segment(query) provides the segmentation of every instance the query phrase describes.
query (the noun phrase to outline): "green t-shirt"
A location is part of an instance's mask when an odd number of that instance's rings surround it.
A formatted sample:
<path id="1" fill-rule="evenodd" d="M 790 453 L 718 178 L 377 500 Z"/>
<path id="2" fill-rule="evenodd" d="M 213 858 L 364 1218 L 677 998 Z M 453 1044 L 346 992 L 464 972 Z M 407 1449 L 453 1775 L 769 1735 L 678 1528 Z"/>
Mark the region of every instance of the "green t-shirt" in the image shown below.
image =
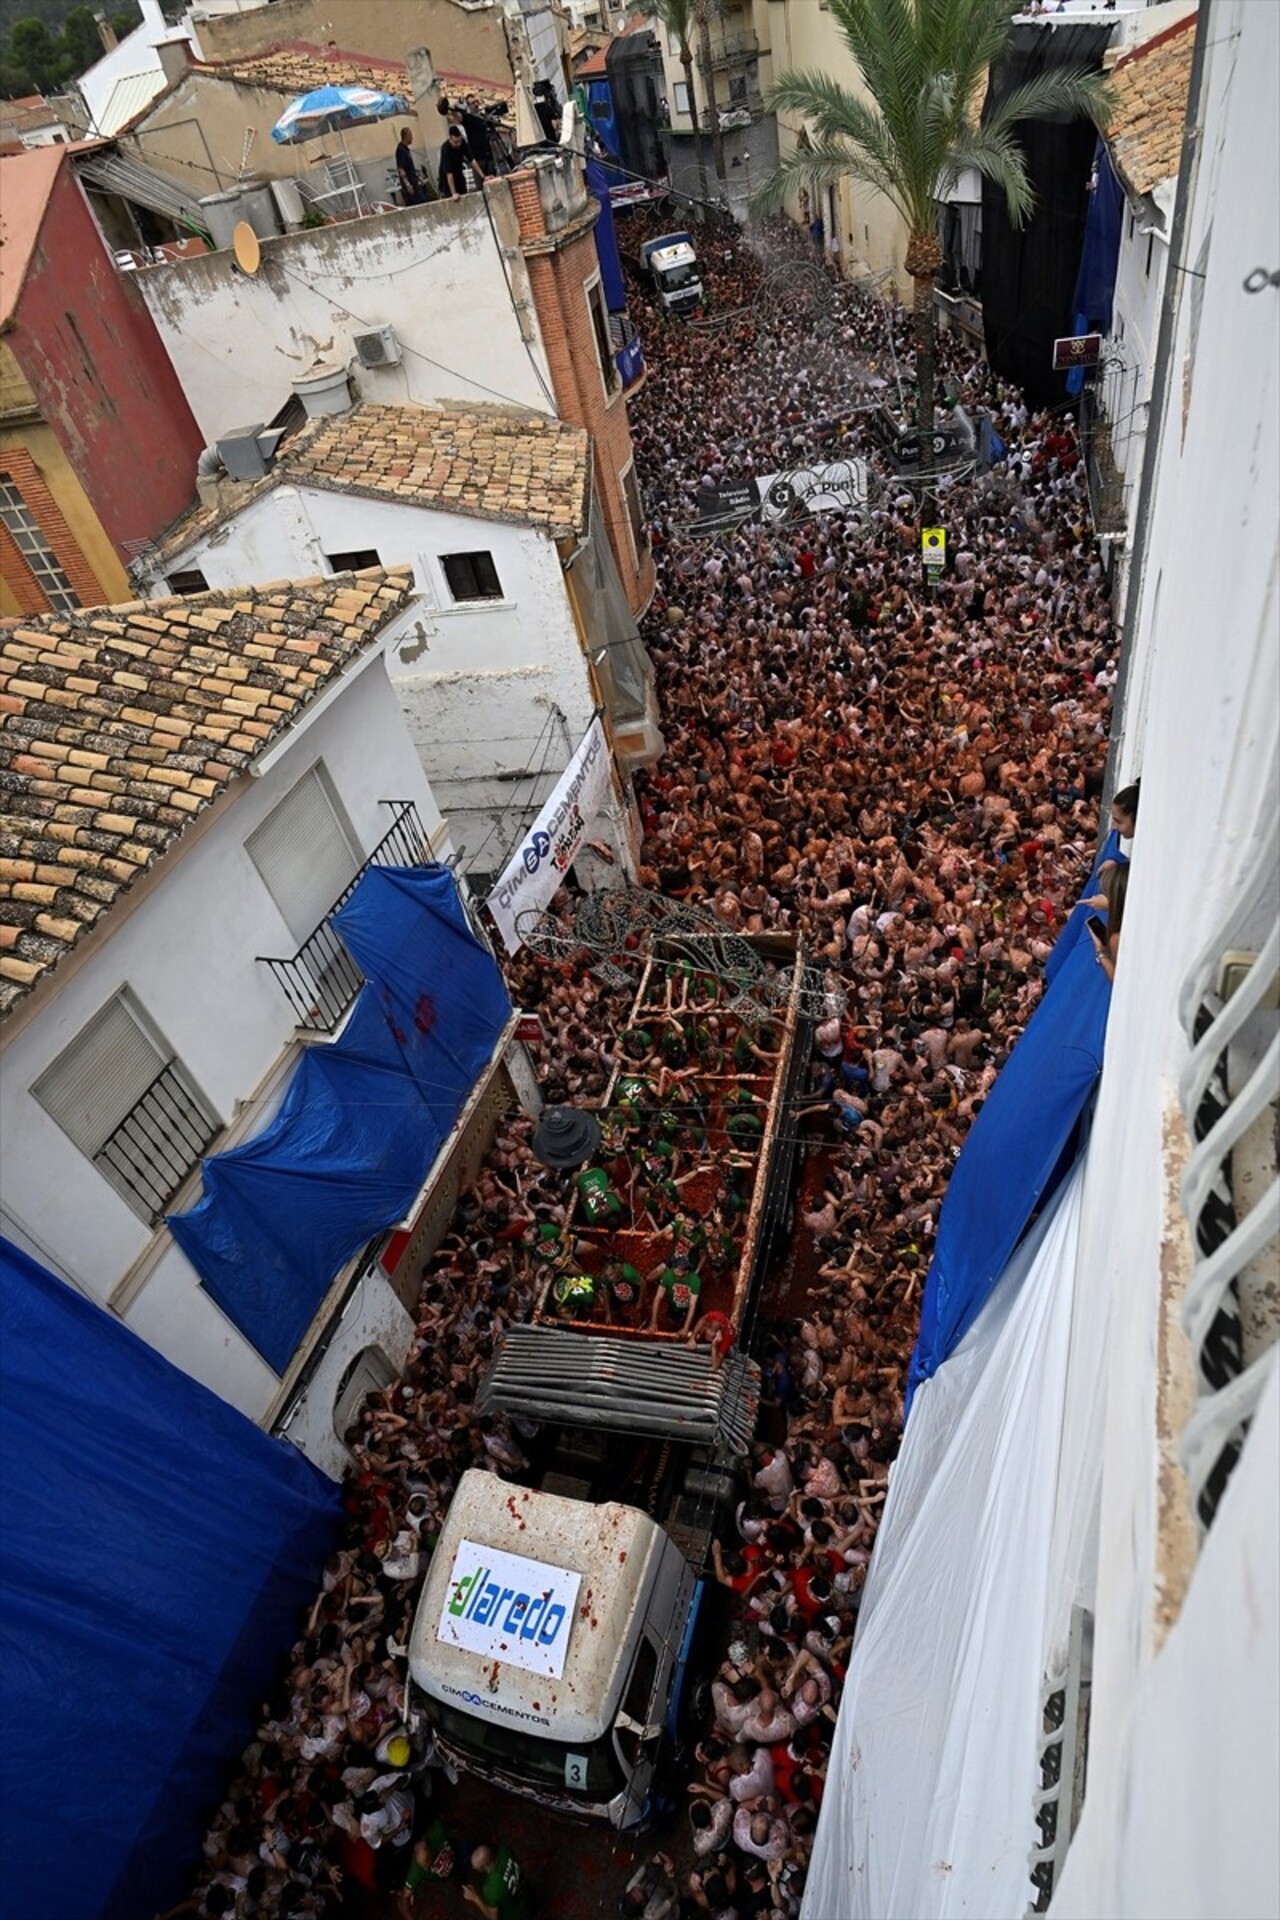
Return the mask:
<path id="1" fill-rule="evenodd" d="M 452 1840 L 443 1820 L 437 1819 L 426 1829 L 421 1840 L 430 1850 L 430 1862 L 425 1865 L 414 1858 L 407 1869 L 403 1884 L 407 1890 L 416 1892 L 418 1888 L 430 1882 L 446 1881 L 452 1877 L 454 1866 L 454 1852 Z"/>
<path id="2" fill-rule="evenodd" d="M 567 1273 L 556 1279 L 552 1288 L 552 1296 L 557 1308 L 571 1315 L 590 1310 L 595 1300 L 595 1283 L 589 1274 Z"/>
<path id="3" fill-rule="evenodd" d="M 526 1244 L 534 1258 L 548 1264 L 553 1264 L 565 1257 L 567 1250 L 562 1229 L 553 1223 L 544 1222 L 536 1226 L 526 1237 Z"/>
<path id="4" fill-rule="evenodd" d="M 502 1846 L 497 1849 L 496 1859 L 480 1890 L 482 1900 L 488 1906 L 496 1909 L 500 1920 L 526 1920 L 529 1910 L 522 1869 L 508 1848 Z"/>
<path id="5" fill-rule="evenodd" d="M 674 1312 L 684 1313 L 688 1304 L 687 1296 L 699 1297 L 701 1289 L 700 1276 L 694 1271 L 685 1272 L 668 1266 L 663 1269 L 659 1279 L 659 1285 L 667 1297 L 667 1303 Z"/>
<path id="6" fill-rule="evenodd" d="M 630 1305 L 639 1300 L 643 1285 L 642 1275 L 631 1263 L 614 1261 L 607 1264 L 603 1270 L 602 1275 L 611 1295 L 619 1305 Z"/>
<path id="7" fill-rule="evenodd" d="M 621 1202 L 611 1186 L 607 1174 L 601 1168 L 589 1168 L 577 1176 L 576 1185 L 585 1212 L 592 1225 L 607 1219 L 615 1220 L 621 1217 L 623 1210 Z"/>

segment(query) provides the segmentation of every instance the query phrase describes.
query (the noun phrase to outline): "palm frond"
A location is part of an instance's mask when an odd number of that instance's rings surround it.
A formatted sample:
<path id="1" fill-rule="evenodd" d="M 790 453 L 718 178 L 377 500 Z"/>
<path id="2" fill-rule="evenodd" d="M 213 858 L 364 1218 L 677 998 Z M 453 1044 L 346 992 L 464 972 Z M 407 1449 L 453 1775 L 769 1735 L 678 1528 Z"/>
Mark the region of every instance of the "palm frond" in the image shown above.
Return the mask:
<path id="1" fill-rule="evenodd" d="M 752 204 L 757 213 L 766 214 L 780 211 L 790 193 L 819 191 L 843 179 L 850 179 L 873 188 L 897 203 L 891 185 L 870 156 L 838 141 L 825 141 L 821 139 L 786 156 L 753 197 Z"/>
<path id="2" fill-rule="evenodd" d="M 1016 137 L 1009 131 L 993 133 L 989 124 L 969 131 L 956 143 L 955 158 L 958 167 L 972 167 L 1002 191 L 1011 225 L 1021 227 L 1034 209 L 1035 196 L 1026 170 L 1025 157 Z"/>
<path id="3" fill-rule="evenodd" d="M 1115 99 L 1101 75 L 1080 69 L 1065 69 L 1040 75 L 1005 93 L 987 115 L 984 125 L 1000 134 L 1007 133 L 1020 121 L 1060 114 L 1084 114 L 1105 129 Z"/>

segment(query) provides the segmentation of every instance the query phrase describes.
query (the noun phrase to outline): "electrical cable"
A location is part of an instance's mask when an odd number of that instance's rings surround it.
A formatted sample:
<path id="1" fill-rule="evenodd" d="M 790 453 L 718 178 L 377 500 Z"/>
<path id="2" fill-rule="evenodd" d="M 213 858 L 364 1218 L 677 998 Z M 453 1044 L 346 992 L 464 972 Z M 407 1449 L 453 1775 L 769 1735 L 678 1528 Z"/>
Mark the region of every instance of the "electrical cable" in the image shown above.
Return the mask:
<path id="1" fill-rule="evenodd" d="M 517 801 L 516 790 L 528 777 L 535 785 L 544 778 L 550 767 L 550 758 L 554 743 L 551 732 L 556 718 L 565 726 L 564 716 L 557 707 L 551 706 L 532 752 L 527 757 L 532 761 L 541 749 L 543 756 L 541 766 L 535 771 L 531 770 L 514 783 L 511 798 L 492 821 L 488 832 L 478 848 L 467 855 L 469 866 L 479 871 L 481 865 L 481 857 L 496 833 L 503 829 L 510 814 L 518 808 L 523 813 L 533 805 L 533 798 Z M 499 872 L 503 871 L 522 830 L 521 828 L 507 845 L 500 844 Z"/>

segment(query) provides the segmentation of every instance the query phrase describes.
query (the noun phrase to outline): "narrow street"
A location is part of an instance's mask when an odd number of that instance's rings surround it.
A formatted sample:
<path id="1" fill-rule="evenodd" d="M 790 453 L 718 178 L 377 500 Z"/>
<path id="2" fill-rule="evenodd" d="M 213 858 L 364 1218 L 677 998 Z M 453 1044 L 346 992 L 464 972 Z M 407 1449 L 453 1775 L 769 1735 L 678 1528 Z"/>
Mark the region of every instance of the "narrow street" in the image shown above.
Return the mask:
<path id="1" fill-rule="evenodd" d="M 901 1424 L 902 1388 L 945 1177 L 985 1090 L 1039 996 L 1039 965 L 1072 902 L 1092 848 L 1105 733 L 1111 639 L 1070 424 L 1028 418 L 1013 394 L 994 388 L 972 346 L 953 335 L 940 343 L 950 398 L 994 407 L 1012 450 L 1004 473 L 944 484 L 941 506 L 956 562 L 940 585 L 922 579 L 912 496 L 883 476 L 857 410 L 885 391 L 907 353 L 902 316 L 844 287 L 814 300 L 801 244 L 781 233 L 768 239 L 773 296 L 752 251 L 734 238 L 707 237 L 711 322 L 689 325 L 645 312 L 648 380 L 633 413 L 660 584 L 644 633 L 656 661 L 668 752 L 644 782 L 646 885 L 707 906 L 737 929 L 794 928 L 827 972 L 830 1017 L 798 1108 L 784 1118 L 798 1139 L 793 1226 L 763 1285 L 752 1346 L 789 1379 L 787 1448 L 796 1480 L 836 1510 L 859 1513 L 847 1604 L 855 1605 Z M 433 1804 L 462 1844 L 505 1841 L 524 1865 L 545 1916 L 614 1914 L 633 1867 L 660 1846 L 673 1854 L 682 1884 L 695 1859 L 682 1811 L 638 1843 L 493 1792 L 472 1778 L 449 1787 L 438 1774 Z M 602 1084 L 595 1051 L 624 1018 L 630 989 L 600 987 L 583 960 L 558 967 L 522 955 L 509 965 L 514 997 L 539 1009 L 547 1038 L 536 1059 L 541 1080 L 590 1105 Z M 780 525 L 700 537 L 687 531 L 714 485 L 822 461 L 835 446 L 841 458 L 866 458 L 872 478 L 866 516 L 794 514 Z M 800 298 L 777 299 L 777 264 L 790 247 Z M 354 1890 L 343 1911 L 390 1915 L 389 1901 Z M 437 1891 L 429 1911 L 463 1912 L 457 1889 Z M 747 1626 L 753 1661 L 767 1675 L 770 1648 Z M 796 1839 L 791 1891 L 802 1883 L 805 1842 Z M 507 1136 L 496 1156 L 508 1168 L 523 1150 Z"/>

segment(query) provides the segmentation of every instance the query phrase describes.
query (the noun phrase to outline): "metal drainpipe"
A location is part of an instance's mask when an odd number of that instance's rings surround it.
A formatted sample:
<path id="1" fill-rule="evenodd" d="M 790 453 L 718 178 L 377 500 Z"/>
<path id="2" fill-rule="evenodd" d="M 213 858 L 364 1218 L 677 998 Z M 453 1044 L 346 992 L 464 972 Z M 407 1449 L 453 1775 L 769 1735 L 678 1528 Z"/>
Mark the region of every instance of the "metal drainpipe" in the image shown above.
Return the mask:
<path id="1" fill-rule="evenodd" d="M 1196 173 L 1201 135 L 1201 98 L 1211 19 L 1217 0 L 1200 0 L 1179 166 L 1178 184 L 1171 230 L 1152 387 L 1147 413 L 1147 428 L 1135 518 L 1134 539 L 1120 649 L 1119 674 L 1114 696 L 1111 735 L 1104 777 L 1099 844 L 1105 836 L 1111 800 L 1117 784 L 1117 768 L 1139 616 L 1145 588 L 1144 574 L 1156 470 L 1162 441 L 1174 335 L 1180 298 L 1187 222 Z"/>

